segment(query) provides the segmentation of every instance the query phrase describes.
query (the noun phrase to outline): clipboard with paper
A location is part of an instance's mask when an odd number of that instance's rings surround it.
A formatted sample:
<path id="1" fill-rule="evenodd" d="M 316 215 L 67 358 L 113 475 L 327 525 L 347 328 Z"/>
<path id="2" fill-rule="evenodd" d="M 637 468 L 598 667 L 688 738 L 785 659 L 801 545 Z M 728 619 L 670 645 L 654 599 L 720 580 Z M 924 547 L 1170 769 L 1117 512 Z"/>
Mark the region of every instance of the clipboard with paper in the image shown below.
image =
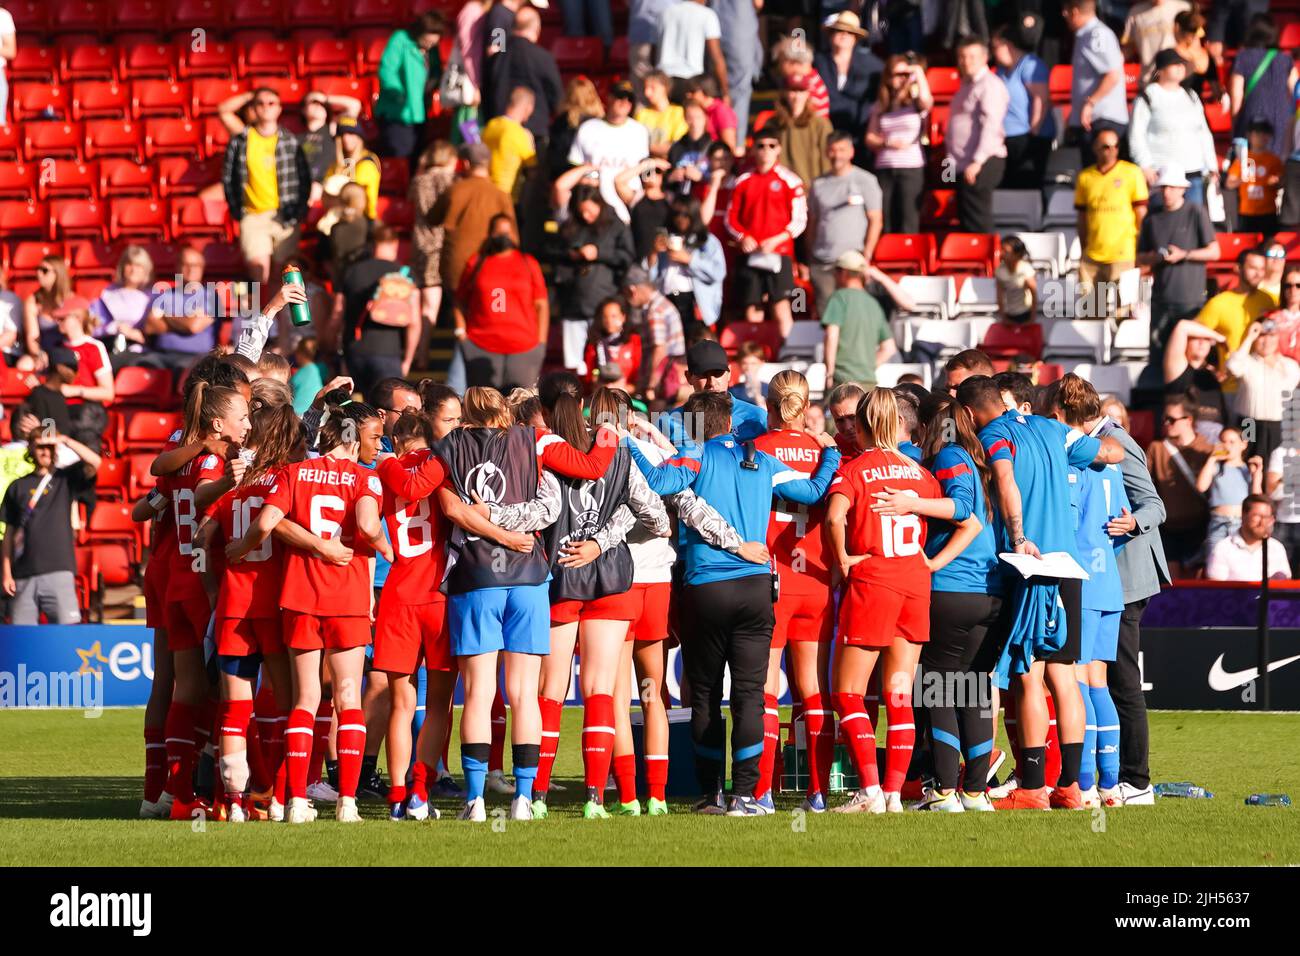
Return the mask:
<path id="1" fill-rule="evenodd" d="M 1088 580 L 1090 576 L 1069 553 L 1057 551 L 1035 556 L 1009 552 L 999 553 L 999 558 L 1012 567 L 1026 579 L 1037 576 L 1042 577 Z"/>

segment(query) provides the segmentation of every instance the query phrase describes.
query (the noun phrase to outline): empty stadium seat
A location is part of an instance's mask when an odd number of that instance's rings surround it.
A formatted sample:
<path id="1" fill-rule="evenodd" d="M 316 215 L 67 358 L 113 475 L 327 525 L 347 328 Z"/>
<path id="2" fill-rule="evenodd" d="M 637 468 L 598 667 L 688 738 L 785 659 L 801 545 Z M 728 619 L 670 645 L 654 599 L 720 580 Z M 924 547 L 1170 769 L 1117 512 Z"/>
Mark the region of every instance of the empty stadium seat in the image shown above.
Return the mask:
<path id="1" fill-rule="evenodd" d="M 59 51 L 55 48 L 43 45 L 31 45 L 19 43 L 15 58 L 7 63 L 6 68 L 7 77 L 11 83 L 25 83 L 29 82 L 53 84 L 58 79 L 60 66 Z"/>
<path id="2" fill-rule="evenodd" d="M 166 21 L 167 3 L 163 0 L 115 0 L 112 26 L 119 31 L 134 30 L 147 32 L 159 30 Z"/>
<path id="3" fill-rule="evenodd" d="M 882 270 L 891 274 L 898 273 L 927 274 L 932 270 L 935 241 L 933 236 L 928 234 L 886 234 L 881 236 L 873 255 L 874 262 Z"/>
<path id="4" fill-rule="evenodd" d="M 915 308 L 908 310 L 903 310 L 903 314 L 932 315 L 945 320 L 953 317 L 956 311 L 956 284 L 954 279 L 949 275 L 934 276 L 905 275 L 898 280 L 900 288 L 912 302 Z"/>
<path id="5" fill-rule="evenodd" d="M 98 165 L 100 181 L 98 193 L 99 197 L 106 200 L 116 198 L 152 198 L 155 191 L 155 169 L 151 166 L 137 163 L 130 159 L 111 158 L 100 161 Z"/>
<path id="6" fill-rule="evenodd" d="M 194 195 L 207 186 L 219 181 L 221 160 L 217 157 L 204 161 L 197 158 L 173 157 L 166 157 L 158 160 L 156 164 L 158 176 L 158 194 L 163 197 L 182 195 Z"/>
<path id="7" fill-rule="evenodd" d="M 193 80 L 191 84 L 192 97 L 190 115 L 192 120 L 215 115 L 221 102 L 237 94 L 247 91 L 246 85 L 226 77 L 200 77 Z"/>
<path id="8" fill-rule="evenodd" d="M 320 76 L 313 77 L 310 84 L 312 90 L 322 92 L 329 96 L 348 96 L 356 99 L 361 103 L 363 116 L 369 115 L 376 88 L 374 78 L 341 76 Z"/>
<path id="9" fill-rule="evenodd" d="M 958 226 L 956 191 L 951 189 L 925 190 L 922 197 L 921 219 L 924 226 L 940 230 Z"/>
<path id="10" fill-rule="evenodd" d="M 281 25 L 281 9 L 286 10 L 286 14 L 291 20 L 295 20 L 296 4 L 287 6 L 279 0 L 230 0 L 228 21 L 233 28 L 257 28 L 266 27 L 273 28 Z"/>
<path id="11" fill-rule="evenodd" d="M 98 119 L 124 120 L 128 118 L 131 108 L 131 92 L 128 86 L 112 81 L 105 82 L 91 81 L 74 84 L 72 94 L 72 117 L 77 120 Z"/>
<path id="12" fill-rule="evenodd" d="M 1042 325 L 1036 321 L 1015 325 L 1003 322 L 994 322 L 984 334 L 978 347 L 991 357 L 1002 358 L 1012 358 L 1019 355 L 1028 355 L 1037 360 L 1042 359 L 1044 347 L 1044 331 Z"/>
<path id="13" fill-rule="evenodd" d="M 15 163 L 13 164 L 0 164 L 0 200 L 27 201 L 37 195 L 38 167 Z"/>
<path id="14" fill-rule="evenodd" d="M 380 193 L 387 196 L 400 197 L 406 197 L 409 190 L 409 167 L 406 163 L 398 162 L 385 162 L 382 167 L 381 172 Z"/>
<path id="15" fill-rule="evenodd" d="M 202 158 L 219 156 L 223 154 L 229 141 L 230 135 L 229 130 L 216 117 L 210 116 L 203 119 L 202 134 L 202 146 L 197 155 Z"/>
<path id="16" fill-rule="evenodd" d="M 952 100 L 961 82 L 961 78 L 956 68 L 952 67 L 931 67 L 926 70 L 926 79 L 936 103 L 946 104 Z"/>
<path id="17" fill-rule="evenodd" d="M 170 80 L 176 75 L 176 53 L 173 47 L 165 43 L 155 41 L 134 43 L 123 48 L 121 54 L 118 75 L 119 82 L 132 82 L 145 79 Z"/>
<path id="18" fill-rule="evenodd" d="M 124 122 L 109 120 L 88 120 L 85 124 L 85 158 L 121 157 L 139 162 L 142 157 L 142 127 L 130 121 Z"/>
<path id="19" fill-rule="evenodd" d="M 61 240 L 78 239 L 107 239 L 106 210 L 100 203 L 81 200 L 55 200 L 50 203 L 49 218 L 53 234 Z"/>
<path id="20" fill-rule="evenodd" d="M 180 156 L 198 156 L 204 147 L 203 129 L 200 124 L 185 119 L 169 118 L 152 118 L 144 121 L 144 150 L 146 158 L 151 159 L 155 157 L 167 155 Z"/>
<path id="21" fill-rule="evenodd" d="M 267 39 L 253 42 L 240 52 L 239 59 L 240 77 L 247 77 L 251 75 L 293 77 L 298 58 L 297 47 L 291 41 Z"/>
<path id="22" fill-rule="evenodd" d="M 107 541 L 94 544 L 91 549 L 93 556 L 93 566 L 98 572 L 98 583 L 99 593 L 92 597 L 92 613 L 98 620 L 102 620 L 103 610 L 103 587 L 122 587 L 137 583 L 140 558 L 135 556 L 131 547 L 119 541 Z M 132 547 L 138 548 L 138 544 Z"/>
<path id="23" fill-rule="evenodd" d="M 346 5 L 347 22 L 352 26 L 382 26 L 391 29 L 392 24 L 405 21 L 409 6 L 407 0 L 353 0 Z"/>
<path id="24" fill-rule="evenodd" d="M 1048 194 L 1042 218 L 1041 230 L 1045 231 L 1065 227 L 1077 227 L 1078 214 L 1074 204 L 1074 189 L 1067 187 L 1052 189 Z M 1036 232 L 1040 229 L 1025 229 L 1020 231 Z"/>
<path id="25" fill-rule="evenodd" d="M 255 87 L 264 86 L 274 90 L 280 97 L 284 111 L 296 110 L 309 90 L 306 84 L 292 77 L 275 75 L 258 74 L 246 78 L 245 82 Z"/>
<path id="26" fill-rule="evenodd" d="M 1028 253 L 1029 260 L 1036 270 L 1046 272 L 1055 277 L 1062 275 L 1066 270 L 1067 251 L 1063 235 L 1059 232 L 1035 233 L 1023 232 L 1017 234 L 1025 246 Z"/>
<path id="27" fill-rule="evenodd" d="M 307 40 L 301 44 L 298 71 L 301 77 L 315 77 L 325 75 L 351 76 L 356 66 L 356 49 L 351 40 L 334 37 L 323 37 Z"/>
<path id="28" fill-rule="evenodd" d="M 237 245 L 229 242 L 212 241 L 208 243 L 198 242 L 192 243 L 201 248 L 205 257 L 205 277 L 211 280 L 237 280 L 245 278 L 246 272 L 242 256 Z"/>
<path id="29" fill-rule="evenodd" d="M 624 73 L 628 71 L 630 66 L 630 45 L 626 33 L 618 33 L 615 37 L 613 44 L 610 48 L 607 60 L 607 68 L 618 73 Z"/>
<path id="30" fill-rule="evenodd" d="M 73 292 L 91 302 L 95 301 L 111 283 L 111 279 L 98 279 L 76 278 L 73 281 Z"/>
<path id="31" fill-rule="evenodd" d="M 170 371 L 148 368 L 127 366 L 117 372 L 114 380 L 115 404 L 120 407 L 139 407 L 153 409 L 165 409 L 174 405 L 172 386 L 172 376 Z"/>
<path id="32" fill-rule="evenodd" d="M 130 476 L 129 483 L 129 498 L 134 499 L 147 495 L 157 484 L 157 478 L 150 473 L 150 468 L 156 456 L 154 453 L 142 453 L 128 456 Z"/>
<path id="33" fill-rule="evenodd" d="M 22 124 L 21 129 L 24 136 L 24 157 L 29 161 L 47 158 L 82 159 L 82 130 L 80 124 L 73 122 L 65 122 L 57 121 L 33 121 Z"/>
<path id="34" fill-rule="evenodd" d="M 107 11 L 105 6 L 98 0 L 66 0 L 57 4 L 57 16 L 51 18 L 49 25 L 51 31 L 57 33 L 75 33 L 79 32 L 98 33 L 103 28 Z"/>
<path id="35" fill-rule="evenodd" d="M 338 29 L 342 23 L 344 6 L 351 6 L 342 0 L 295 0 L 291 17 L 292 25 L 296 27 L 319 27 L 333 29 Z"/>
<path id="36" fill-rule="evenodd" d="M 16 200 L 0 202 L 0 235 L 9 240 L 19 239 L 40 240 L 49 238 L 49 211 L 47 205 L 41 202 Z"/>
<path id="37" fill-rule="evenodd" d="M 959 275 L 991 276 L 999 259 L 999 239 L 996 235 L 972 233 L 953 233 L 944 237 L 938 248 L 937 269 L 948 274 Z"/>
<path id="38" fill-rule="evenodd" d="M 1044 357 L 1054 360 L 1075 358 L 1095 363 L 1108 362 L 1110 333 L 1109 322 L 1093 319 L 1058 320 L 1051 325 L 1044 348 Z"/>
<path id="39" fill-rule="evenodd" d="M 0 160 L 11 162 L 18 162 L 22 160 L 25 152 L 25 138 L 16 124 L 0 125 Z"/>
<path id="40" fill-rule="evenodd" d="M 600 72 L 604 69 L 605 53 L 603 44 L 600 38 L 592 36 L 575 37 L 571 36 L 560 36 L 549 47 L 559 69 L 563 72 L 581 71 L 586 72 Z"/>
<path id="41" fill-rule="evenodd" d="M 1114 329 L 1111 347 L 1111 358 L 1115 361 L 1147 361 L 1150 351 L 1151 322 L 1149 310 L 1141 310 L 1128 318 L 1118 321 Z"/>
<path id="42" fill-rule="evenodd" d="M 98 192 L 98 170 L 95 163 L 83 163 L 71 160 L 55 160 L 50 163 L 43 163 L 38 183 L 40 199 L 70 198 L 95 199 Z"/>
<path id="43" fill-rule="evenodd" d="M 149 79 L 135 81 L 132 86 L 132 114 L 134 119 L 157 118 L 167 117 L 183 119 L 187 118 L 191 101 L 191 93 L 188 83 Z"/>
<path id="44" fill-rule="evenodd" d="M 894 388 L 898 383 L 902 376 L 912 374 L 920 376 L 928 389 L 931 381 L 931 366 L 925 363 L 888 362 L 876 367 L 876 383 L 878 387 L 887 388 Z"/>
<path id="45" fill-rule="evenodd" d="M 171 235 L 176 239 L 208 238 L 219 239 L 233 239 L 227 208 L 224 200 L 214 202 L 203 200 L 196 196 L 178 196 L 170 199 Z"/>
<path id="46" fill-rule="evenodd" d="M 999 232 L 1039 232 L 1042 220 L 1042 196 L 1038 190 L 995 190 L 993 201 L 994 220 Z"/>
<path id="47" fill-rule="evenodd" d="M 1257 247 L 1263 240 L 1263 233 L 1219 233 L 1215 236 L 1219 247 L 1219 255 L 1217 259 L 1206 264 L 1208 277 L 1222 280 L 1230 277 L 1235 279 L 1237 270 L 1236 261 L 1241 252 Z"/>
<path id="48" fill-rule="evenodd" d="M 111 81 L 116 80 L 119 64 L 119 54 L 114 46 L 95 44 L 79 44 L 62 50 L 60 74 L 64 83 L 92 80 Z"/>
<path id="49" fill-rule="evenodd" d="M 64 255 L 64 250 L 61 244 L 52 242 L 30 241 L 16 243 L 10 251 L 8 265 L 9 279 L 35 279 L 37 266 L 47 257 Z"/>
<path id="50" fill-rule="evenodd" d="M 996 314 L 999 310 L 997 299 L 997 280 L 989 277 L 966 277 L 962 283 L 957 296 L 957 313 L 965 317 L 986 314 Z"/>
<path id="51" fill-rule="evenodd" d="M 153 262 L 155 277 L 165 279 L 175 275 L 177 269 L 178 251 L 175 243 L 168 241 L 149 241 L 142 244 Z"/>
<path id="52" fill-rule="evenodd" d="M 183 415 L 179 412 L 137 411 L 127 419 L 124 433 L 123 452 L 132 453 L 145 451 L 160 452 L 173 432 L 183 426 Z"/>
<path id="53" fill-rule="evenodd" d="M 87 527 L 83 529 L 81 537 L 82 543 L 98 544 L 104 542 L 119 542 L 132 548 L 132 560 L 139 560 L 143 551 L 141 539 L 142 531 L 131 518 L 131 506 L 123 502 L 102 502 L 94 510 Z"/>
<path id="54" fill-rule="evenodd" d="M 377 220 L 383 222 L 404 233 L 409 231 L 414 223 L 414 209 L 408 200 L 404 197 L 381 196 L 377 203 Z"/>
<path id="55" fill-rule="evenodd" d="M 207 29 L 227 24 L 225 4 L 219 0 L 172 0 L 169 12 L 169 26 L 174 31 L 188 31 L 195 28 Z"/>
<path id="56" fill-rule="evenodd" d="M 919 320 L 905 320 L 900 323 L 905 332 L 900 349 L 905 352 L 912 352 L 919 347 L 922 352 L 943 359 L 973 346 L 971 325 L 968 320 L 957 319 L 951 320 L 923 319 Z"/>
<path id="57" fill-rule="evenodd" d="M 236 71 L 236 54 L 232 45 L 226 42 L 209 41 L 199 49 L 193 49 L 188 37 L 184 37 L 177 43 L 176 70 L 179 79 L 187 80 L 197 78 L 229 78 L 234 76 Z"/>
<path id="58" fill-rule="evenodd" d="M 75 547 L 76 565 L 74 580 L 78 602 L 83 621 L 95 622 L 102 620 L 102 577 L 95 562 L 94 548 L 89 547 Z M 98 605 L 99 613 L 95 613 Z"/>
<path id="59" fill-rule="evenodd" d="M 1065 63 L 1053 67 L 1049 74 L 1049 95 L 1053 103 L 1068 105 L 1071 101 L 1072 79 L 1072 65 Z"/>
<path id="60" fill-rule="evenodd" d="M 778 357 L 782 359 L 820 357 L 819 354 L 824 344 L 824 332 L 820 323 L 809 320 L 795 321 L 781 348 Z"/>
<path id="61" fill-rule="evenodd" d="M 129 472 L 128 463 L 119 458 L 102 457 L 100 466 L 96 474 L 96 494 L 99 499 L 113 501 L 122 501 L 126 496 L 129 483 Z"/>
<path id="62" fill-rule="evenodd" d="M 109 235 L 112 240 L 125 239 L 135 241 L 168 238 L 170 227 L 168 212 L 164 204 L 154 199 L 128 199 L 112 200 L 110 207 Z"/>
<path id="63" fill-rule="evenodd" d="M 0 402 L 7 406 L 14 406 L 24 401 L 31 392 L 33 375 L 7 367 L 0 368 Z"/>
<path id="64" fill-rule="evenodd" d="M 114 275 L 120 252 L 103 239 L 84 239 L 68 243 L 67 248 L 68 260 L 74 274 L 84 278 L 107 279 Z"/>

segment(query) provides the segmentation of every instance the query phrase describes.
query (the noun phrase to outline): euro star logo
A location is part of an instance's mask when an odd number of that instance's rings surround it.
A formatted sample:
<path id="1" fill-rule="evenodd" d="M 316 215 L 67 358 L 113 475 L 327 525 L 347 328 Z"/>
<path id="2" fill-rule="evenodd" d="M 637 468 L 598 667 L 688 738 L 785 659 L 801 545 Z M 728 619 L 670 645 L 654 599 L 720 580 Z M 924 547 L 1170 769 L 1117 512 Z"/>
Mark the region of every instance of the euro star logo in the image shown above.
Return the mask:
<path id="1" fill-rule="evenodd" d="M 76 649 L 76 653 L 80 659 L 81 663 L 77 673 L 81 674 L 102 672 L 102 668 L 95 664 L 109 664 L 108 659 L 103 655 L 100 641 L 95 641 L 89 649 Z"/>

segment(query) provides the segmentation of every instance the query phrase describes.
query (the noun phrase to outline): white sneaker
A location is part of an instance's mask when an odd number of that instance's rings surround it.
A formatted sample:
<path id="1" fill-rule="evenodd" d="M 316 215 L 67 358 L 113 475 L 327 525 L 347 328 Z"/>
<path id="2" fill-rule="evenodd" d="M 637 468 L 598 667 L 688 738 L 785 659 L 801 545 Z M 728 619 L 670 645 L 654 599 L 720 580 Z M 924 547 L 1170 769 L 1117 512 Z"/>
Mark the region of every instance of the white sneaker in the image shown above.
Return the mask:
<path id="1" fill-rule="evenodd" d="M 318 812 L 311 806 L 306 798 L 296 797 L 290 797 L 285 820 L 290 824 L 303 824 L 315 821 Z"/>
<path id="2" fill-rule="evenodd" d="M 238 803 L 233 803 L 229 805 L 226 818 L 228 823 L 243 823 L 248 822 L 248 816 L 242 804 Z"/>
<path id="3" fill-rule="evenodd" d="M 336 821 L 343 823 L 359 823 L 363 822 L 356 806 L 356 799 L 353 797 L 343 797 L 338 802 L 336 808 Z"/>
<path id="4" fill-rule="evenodd" d="M 1113 788 L 1098 788 L 1098 795 L 1101 807 L 1116 807 L 1124 805 L 1119 785 Z"/>
<path id="5" fill-rule="evenodd" d="M 886 813 L 900 813 L 904 812 L 901 796 L 900 792 L 885 792 Z"/>
<path id="6" fill-rule="evenodd" d="M 268 810 L 268 819 L 272 822 L 283 822 L 285 818 L 285 806 L 273 797 L 270 802 Z"/>
<path id="7" fill-rule="evenodd" d="M 886 812 L 886 799 L 883 792 L 878 786 L 859 790 L 845 804 L 832 808 L 830 812 L 843 813 L 861 813 L 882 814 Z"/>
<path id="8" fill-rule="evenodd" d="M 946 794 L 941 794 L 936 790 L 928 788 L 924 792 L 922 801 L 914 805 L 914 810 L 921 811 L 947 813 L 960 813 L 965 811 L 964 805 L 958 796 L 956 791 L 951 791 Z"/>
<path id="9" fill-rule="evenodd" d="M 510 819 L 513 821 L 531 821 L 533 818 L 530 798 L 521 795 L 517 797 L 512 801 L 510 811 Z"/>
<path id="10" fill-rule="evenodd" d="M 1144 789 L 1136 787 L 1126 782 L 1121 782 L 1118 787 L 1108 792 L 1111 796 L 1111 801 L 1105 805 L 1110 806 L 1150 806 L 1155 804 L 1155 797 L 1153 789 L 1149 786 Z"/>
<path id="11" fill-rule="evenodd" d="M 970 795 L 960 791 L 959 795 L 960 801 L 965 811 L 972 812 L 994 812 L 995 809 L 987 793 L 981 792 L 976 794 Z"/>
<path id="12" fill-rule="evenodd" d="M 514 794 L 515 790 L 513 784 L 507 781 L 502 771 L 498 770 L 494 770 L 488 774 L 485 785 L 485 791 L 506 795 Z"/>
<path id="13" fill-rule="evenodd" d="M 483 823 L 487 821 L 485 806 L 483 798 L 479 797 L 471 801 L 467 802 L 458 816 L 458 820 Z"/>
<path id="14" fill-rule="evenodd" d="M 1013 776 L 1000 786 L 989 790 L 987 795 L 993 799 L 1002 799 L 1008 796 L 1015 790 L 1019 788 L 1018 778 Z"/>
<path id="15" fill-rule="evenodd" d="M 139 811 L 139 817 L 142 819 L 154 819 L 163 818 L 158 809 L 162 803 L 161 797 L 159 801 L 149 801 L 142 798 Z M 167 816 L 170 816 L 170 808 L 168 808 Z"/>
<path id="16" fill-rule="evenodd" d="M 160 796 L 158 800 L 151 805 L 153 809 L 152 816 L 153 818 L 166 820 L 170 819 L 171 810 L 174 799 L 172 794 L 165 791 Z M 141 817 L 144 817 L 147 801 L 142 800 L 141 811 Z"/>
<path id="17" fill-rule="evenodd" d="M 307 798 L 316 801 L 335 803 L 339 800 L 338 792 L 326 780 L 322 780 L 307 786 Z"/>
<path id="18" fill-rule="evenodd" d="M 1101 807 L 1101 799 L 1097 788 L 1095 786 L 1081 792 L 1082 804 L 1084 809 L 1095 809 Z"/>

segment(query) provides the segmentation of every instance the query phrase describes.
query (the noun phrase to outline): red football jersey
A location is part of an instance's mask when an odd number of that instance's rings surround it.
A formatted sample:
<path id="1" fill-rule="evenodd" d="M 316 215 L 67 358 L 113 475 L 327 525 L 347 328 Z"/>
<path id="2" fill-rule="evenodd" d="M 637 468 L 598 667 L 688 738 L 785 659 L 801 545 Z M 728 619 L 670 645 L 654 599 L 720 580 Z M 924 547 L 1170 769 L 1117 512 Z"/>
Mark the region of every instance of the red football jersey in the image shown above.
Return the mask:
<path id="1" fill-rule="evenodd" d="M 383 586 L 385 591 L 393 590 L 400 604 L 419 605 L 435 601 L 446 569 L 450 526 L 431 493 L 440 482 L 427 481 L 430 491 L 412 501 L 401 494 L 408 479 L 417 479 L 420 466 L 430 459 L 437 461 L 431 450 L 421 449 L 381 462 L 377 472 L 383 485 L 383 512 L 395 558 Z"/>
<path id="2" fill-rule="evenodd" d="M 851 578 L 880 585 L 907 595 L 929 594 L 931 573 L 925 563 L 923 549 L 926 538 L 926 520 L 917 515 L 885 516 L 871 511 L 875 493 L 889 488 L 913 492 L 922 498 L 941 498 L 942 494 L 938 481 L 927 470 L 901 454 L 869 449 L 840 467 L 830 486 L 829 495 L 842 494 L 851 501 L 846 522 L 846 549 L 850 555 L 870 555 L 852 568 Z"/>
<path id="3" fill-rule="evenodd" d="M 367 495 L 382 507 L 382 487 L 377 474 L 351 461 L 327 456 L 290 465 L 267 494 L 265 505 L 278 507 L 288 518 L 324 539 L 340 539 L 355 552 L 348 566 L 334 565 L 294 548 L 286 549 L 280 607 L 318 616 L 369 616 L 372 598 L 372 576 L 368 562 L 374 552 L 369 542 L 358 537 L 355 505 Z"/>
<path id="4" fill-rule="evenodd" d="M 272 534 L 257 548 L 249 552 L 242 561 L 233 565 L 223 562 L 223 572 L 216 611 L 218 618 L 275 618 L 279 616 L 284 547 Z M 225 542 L 239 540 L 254 523 L 265 504 L 266 498 L 280 477 L 279 471 L 272 470 L 251 483 L 242 485 L 225 494 L 214 506 L 214 518 L 220 526 Z M 224 542 L 221 553 L 224 557 Z"/>
<path id="5" fill-rule="evenodd" d="M 828 587 L 830 578 L 823 547 L 824 502 L 810 506 L 773 498 L 767 537 L 767 545 L 780 577 L 781 593 L 807 593 Z M 773 456 L 792 469 L 810 475 L 816 470 L 821 458 L 822 448 L 816 439 L 804 432 L 789 430 L 773 430 L 755 439 L 757 449 Z"/>
<path id="6" fill-rule="evenodd" d="M 206 596 L 200 574 L 193 569 L 193 544 L 196 531 L 204 515 L 198 512 L 195 500 L 195 490 L 201 482 L 221 479 L 224 475 L 224 462 L 214 454 L 203 454 L 196 457 L 178 471 L 159 480 L 158 489 L 171 500 L 177 548 L 172 552 L 167 587 L 167 602 L 173 602 Z M 212 513 L 210 508 L 204 514 Z"/>

